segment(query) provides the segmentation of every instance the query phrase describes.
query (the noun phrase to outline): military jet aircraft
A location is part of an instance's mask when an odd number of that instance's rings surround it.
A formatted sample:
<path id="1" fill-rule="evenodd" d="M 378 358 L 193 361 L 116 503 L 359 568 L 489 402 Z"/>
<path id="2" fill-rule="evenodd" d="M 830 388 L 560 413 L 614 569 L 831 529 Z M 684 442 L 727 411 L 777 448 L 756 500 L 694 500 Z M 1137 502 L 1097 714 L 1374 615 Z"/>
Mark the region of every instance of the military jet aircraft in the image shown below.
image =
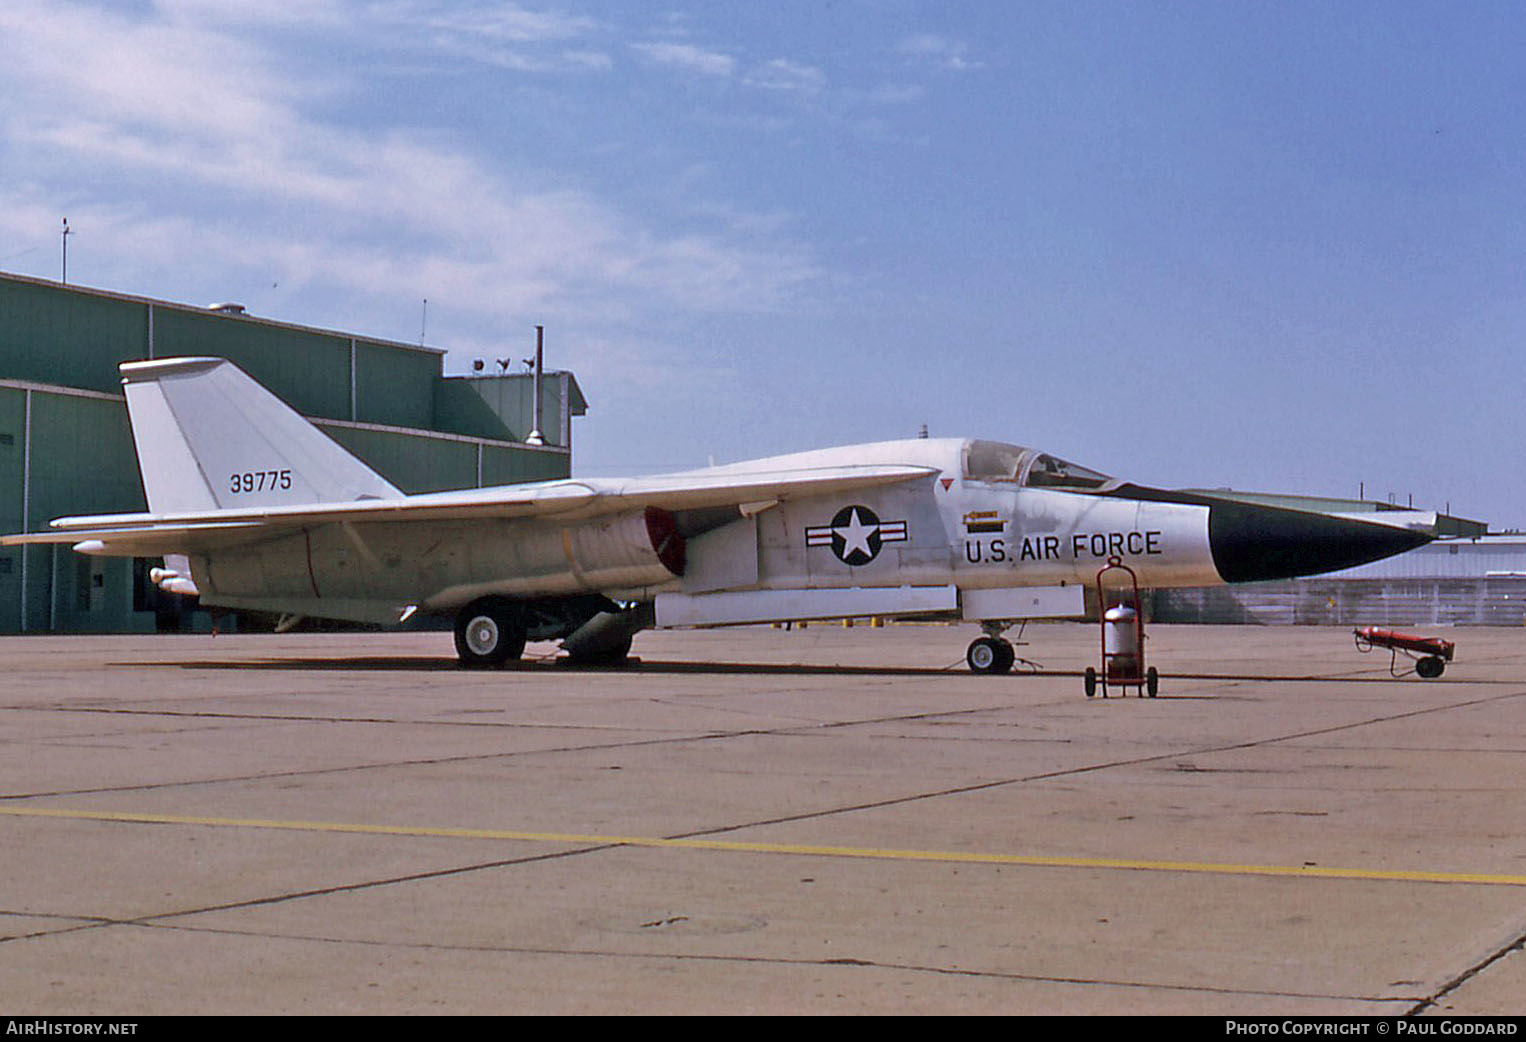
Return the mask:
<path id="1" fill-rule="evenodd" d="M 420 613 L 453 617 L 456 649 L 465 666 L 494 666 L 519 657 L 527 640 L 561 639 L 571 658 L 587 661 L 623 660 L 642 627 L 698 627 L 856 616 L 941 616 L 977 622 L 984 631 L 968 648 L 967 661 L 976 672 L 1005 673 L 1016 657 L 1003 632 L 1023 619 L 1085 615 L 1085 591 L 1102 567 L 1114 561 L 1134 569 L 1141 587 L 1185 587 L 1281 578 L 1340 569 L 1391 555 L 1427 542 L 1430 535 L 1403 527 L 1132 485 L 1032 448 L 982 440 L 920 439 L 828 449 L 665 475 L 627 479 L 574 479 L 406 496 L 231 363 L 214 357 L 123 363 L 123 378 L 149 513 L 57 518 L 49 531 L 5 537 L 6 544 L 70 543 L 83 554 L 166 558 L 151 576 L 167 591 L 198 595 L 205 606 L 394 624 Z"/>

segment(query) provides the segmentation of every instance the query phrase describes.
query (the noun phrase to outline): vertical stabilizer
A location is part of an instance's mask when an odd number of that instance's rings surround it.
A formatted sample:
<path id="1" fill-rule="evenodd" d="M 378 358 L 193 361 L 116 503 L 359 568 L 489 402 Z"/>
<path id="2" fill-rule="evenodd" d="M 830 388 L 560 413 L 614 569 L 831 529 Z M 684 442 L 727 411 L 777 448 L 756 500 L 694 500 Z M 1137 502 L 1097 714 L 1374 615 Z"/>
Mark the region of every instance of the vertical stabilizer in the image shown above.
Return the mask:
<path id="1" fill-rule="evenodd" d="M 226 359 L 213 358 L 177 358 L 120 365 L 141 473 L 151 513 L 201 512 L 210 510 L 401 497 L 401 492 Z"/>

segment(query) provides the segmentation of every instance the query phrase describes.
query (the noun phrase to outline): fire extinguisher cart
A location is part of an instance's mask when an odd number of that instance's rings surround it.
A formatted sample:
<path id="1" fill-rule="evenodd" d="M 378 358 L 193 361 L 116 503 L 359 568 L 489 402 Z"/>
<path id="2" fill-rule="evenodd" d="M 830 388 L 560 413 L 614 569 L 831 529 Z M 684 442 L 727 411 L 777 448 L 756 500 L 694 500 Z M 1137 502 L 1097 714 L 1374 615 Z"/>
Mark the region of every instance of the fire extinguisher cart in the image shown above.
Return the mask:
<path id="1" fill-rule="evenodd" d="M 1455 643 L 1436 637 L 1423 637 L 1370 626 L 1354 629 L 1356 649 L 1366 654 L 1376 647 L 1391 649 L 1390 674 L 1396 677 L 1408 676 L 1410 671 L 1425 679 L 1433 679 L 1441 676 L 1454 655 Z M 1400 652 L 1415 662 L 1410 670 L 1400 672 L 1397 668 L 1397 657 Z"/>
<path id="2" fill-rule="evenodd" d="M 1109 687 L 1135 687 L 1139 696 L 1157 697 L 1159 679 L 1155 667 L 1146 667 L 1143 613 L 1136 573 L 1115 556 L 1096 574 L 1096 585 L 1100 622 L 1101 652 L 1100 670 L 1088 666 L 1084 675 L 1085 695 L 1093 698 L 1100 684 L 1103 699 L 1107 698 Z M 1128 578 L 1125 586 L 1121 576 L 1113 575 L 1114 587 L 1110 595 L 1103 578 L 1116 571 Z"/>

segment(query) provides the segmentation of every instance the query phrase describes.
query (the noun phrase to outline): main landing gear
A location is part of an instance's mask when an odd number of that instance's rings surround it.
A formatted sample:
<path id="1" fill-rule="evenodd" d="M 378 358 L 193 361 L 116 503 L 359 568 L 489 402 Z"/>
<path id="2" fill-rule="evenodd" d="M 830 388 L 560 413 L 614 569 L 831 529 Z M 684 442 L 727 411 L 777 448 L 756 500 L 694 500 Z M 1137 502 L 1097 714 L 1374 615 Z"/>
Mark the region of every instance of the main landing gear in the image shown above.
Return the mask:
<path id="1" fill-rule="evenodd" d="M 455 645 L 461 663 L 468 668 L 492 668 L 521 657 L 528 636 L 520 609 L 511 602 L 500 598 L 481 598 L 460 610 L 455 621 Z"/>
<path id="2" fill-rule="evenodd" d="M 622 607 L 600 595 L 518 601 L 500 596 L 485 596 L 466 605 L 456 614 L 454 629 L 455 646 L 462 667 L 487 670 L 521 658 L 528 640 L 561 640 L 566 662 L 587 666 L 615 666 L 627 663 L 635 633 L 651 624 L 651 605 L 631 605 Z"/>

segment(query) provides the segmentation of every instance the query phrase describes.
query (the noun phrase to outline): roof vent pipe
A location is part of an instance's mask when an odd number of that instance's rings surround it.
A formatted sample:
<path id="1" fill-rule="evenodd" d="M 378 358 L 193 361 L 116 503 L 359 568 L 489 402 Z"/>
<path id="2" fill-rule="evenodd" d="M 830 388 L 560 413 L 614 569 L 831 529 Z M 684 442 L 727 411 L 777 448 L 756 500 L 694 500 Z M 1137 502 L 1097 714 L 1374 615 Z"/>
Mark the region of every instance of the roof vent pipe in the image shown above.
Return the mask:
<path id="1" fill-rule="evenodd" d="M 539 446 L 545 444 L 542 432 L 542 389 L 543 367 L 543 326 L 537 325 L 537 344 L 534 361 L 533 398 L 532 412 L 533 418 L 532 431 L 526 439 L 527 444 Z"/>

